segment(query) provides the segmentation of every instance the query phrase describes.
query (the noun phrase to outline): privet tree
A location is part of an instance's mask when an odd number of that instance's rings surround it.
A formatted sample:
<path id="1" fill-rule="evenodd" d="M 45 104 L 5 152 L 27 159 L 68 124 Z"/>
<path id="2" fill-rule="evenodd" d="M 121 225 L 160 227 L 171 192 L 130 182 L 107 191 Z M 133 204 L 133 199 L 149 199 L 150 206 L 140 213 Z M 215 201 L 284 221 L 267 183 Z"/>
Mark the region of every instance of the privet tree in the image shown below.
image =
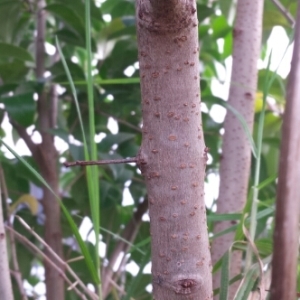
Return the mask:
<path id="1" fill-rule="evenodd" d="M 233 39 L 232 70 L 231 83 L 228 102 L 244 119 L 250 131 L 252 131 L 254 115 L 254 105 L 256 96 L 257 80 L 257 63 L 260 56 L 262 21 L 263 1 L 258 0 L 254 1 L 243 0 L 239 0 L 237 4 L 235 24 L 233 30 Z M 217 203 L 217 214 L 242 212 L 247 198 L 250 169 L 251 151 L 251 145 L 249 139 L 241 122 L 235 114 L 228 109 L 224 124 L 224 132 L 220 165 L 220 180 L 219 197 Z M 212 246 L 212 258 L 214 265 L 232 245 L 234 240 L 235 232 L 231 232 L 214 239 Z M 231 278 L 241 273 L 242 259 L 242 251 L 233 251 L 231 258 Z M 216 224 L 214 230 L 217 233 L 233 225 L 231 221 L 224 221 Z M 214 275 L 214 289 L 220 286 L 220 271 Z M 240 282 L 237 282 L 231 286 L 230 299 L 233 299 L 236 290 Z"/>
<path id="2" fill-rule="evenodd" d="M 58 154 L 54 144 L 54 137 L 49 131 L 56 127 L 57 115 L 57 94 L 55 86 L 50 86 L 49 90 L 43 89 L 38 93 L 37 108 L 37 124 L 36 128 L 40 134 L 42 139 L 41 144 L 35 144 L 27 133 L 26 129 L 13 119 L 11 119 L 11 123 L 30 150 L 35 161 L 38 166 L 40 173 L 52 189 L 51 192 L 48 187 L 43 186 L 43 194 L 42 203 L 45 215 L 45 227 L 44 238 L 46 243 L 62 258 L 62 240 L 60 208 L 59 204 L 52 191 L 59 196 L 58 167 Z M 35 69 L 36 82 L 45 82 L 45 77 L 46 65 L 45 58 L 46 24 L 47 18 L 45 8 L 47 3 L 43 0 L 38 0 L 35 7 L 36 17 L 35 59 L 36 64 Z M 64 283 L 58 271 L 45 262 L 46 291 L 47 299 L 51 299 L 64 300 Z M 46 254 L 57 264 L 56 259 L 45 249 Z"/>
<path id="3" fill-rule="evenodd" d="M 300 109 L 300 90 L 299 86 L 300 74 L 300 6 L 298 2 L 297 18 L 295 28 L 295 34 L 293 54 L 291 65 L 291 69 L 288 80 L 286 104 L 283 120 L 279 170 L 277 193 L 275 222 L 274 237 L 274 252 L 272 266 L 271 300 L 275 300 L 284 299 L 291 300 L 296 298 L 297 286 L 297 270 L 299 250 L 299 218 L 300 196 L 299 188 L 300 174 L 300 158 L 299 153 L 300 133 L 297 129 L 300 125 L 299 111 Z"/>
<path id="4" fill-rule="evenodd" d="M 143 137 L 139 157 L 139 164 L 145 179 L 147 188 L 149 205 L 152 258 L 153 295 L 155 299 L 208 299 L 212 299 L 211 272 L 212 268 L 206 223 L 206 213 L 204 201 L 204 180 L 207 155 L 203 136 L 200 111 L 199 65 L 198 24 L 196 9 L 196 0 L 182 1 L 157 0 L 155 1 L 137 1 L 136 9 L 143 117 Z"/>

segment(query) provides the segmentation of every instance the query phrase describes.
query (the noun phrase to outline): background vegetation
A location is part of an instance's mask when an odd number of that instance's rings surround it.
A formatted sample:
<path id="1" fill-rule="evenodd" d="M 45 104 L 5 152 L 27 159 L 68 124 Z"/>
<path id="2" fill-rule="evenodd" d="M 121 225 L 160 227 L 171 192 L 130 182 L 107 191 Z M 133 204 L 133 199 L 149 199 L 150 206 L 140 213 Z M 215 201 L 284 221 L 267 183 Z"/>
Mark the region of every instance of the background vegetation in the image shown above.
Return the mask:
<path id="1" fill-rule="evenodd" d="M 54 241 L 52 247 L 61 247 L 60 254 L 77 275 L 78 280 L 67 273 L 71 282 L 82 282 L 93 290 L 98 287 L 96 265 L 101 264 L 104 291 L 102 296 L 106 299 L 151 299 L 150 251 L 149 224 L 147 216 L 147 197 L 143 179 L 135 164 L 106 165 L 90 171 L 82 167 L 67 168 L 62 165 L 67 161 L 85 160 L 89 151 L 91 159 L 118 159 L 136 156 L 141 142 L 141 114 L 138 58 L 135 22 L 135 4 L 133 0 L 90 1 L 91 52 L 85 50 L 90 42 L 86 24 L 85 5 L 81 0 L 42 1 L 0 0 L 0 95 L 1 139 L 22 156 L 23 160 L 14 157 L 3 143 L 0 154 L 1 167 L 0 174 L 5 223 L 20 234 L 14 243 L 13 235 L 8 235 L 8 243 L 14 298 L 23 300 L 26 292 L 28 299 L 43 299 L 44 283 L 48 284 L 43 272 L 44 257 L 39 249 L 44 249 L 40 241 L 30 233 L 14 215 L 20 216 L 42 238 L 47 230 L 45 222 L 58 205 L 54 199 L 48 210 L 43 209 L 42 194 L 46 189 L 38 176 L 27 167 L 24 161 L 38 171 L 59 197 L 74 221 L 73 229 L 66 214 L 56 215 L 61 239 Z M 199 0 L 197 4 L 199 25 L 201 75 L 202 115 L 206 146 L 210 149 L 207 170 L 207 184 L 218 190 L 217 182 L 208 180 L 218 175 L 223 124 L 214 114 L 227 98 L 226 89 L 221 97 L 215 87 L 217 82 L 222 84 L 230 71 L 230 60 L 232 49 L 233 16 L 235 11 L 234 1 L 228 0 L 213 1 Z M 268 280 L 270 258 L 272 254 L 272 242 L 274 207 L 283 108 L 285 103 L 286 79 L 274 71 L 267 70 L 266 63 L 258 71 L 258 86 L 256 97 L 254 135 L 256 141 L 259 116 L 262 109 L 262 95 L 267 92 L 263 133 L 256 237 L 255 242 L 260 257 L 266 264 L 265 274 Z M 268 61 L 270 53 L 266 42 L 277 25 L 292 39 L 292 20 L 296 13 L 297 0 L 281 0 L 288 13 L 284 13 L 271 1 L 265 1 L 261 61 Z M 215 215 L 216 205 L 207 199 L 208 230 L 212 234 L 215 221 L 231 220 L 238 241 L 235 245 L 241 252 L 245 250 L 243 229 L 240 222 L 250 210 L 250 203 L 242 214 Z M 38 60 L 36 39 L 38 31 L 38 13 L 41 9 L 45 14 L 45 29 L 44 36 L 46 53 L 42 61 Z M 62 57 L 64 57 L 74 83 L 86 141 L 83 140 L 82 130 L 74 96 Z M 52 165 L 57 171 L 57 186 L 45 176 Z M 71 288 L 61 299 L 84 299 Z M 95 238 L 92 223 L 96 225 L 100 218 L 100 242 Z M 79 228 L 85 243 L 81 244 L 74 237 L 74 227 Z M 45 251 L 61 270 L 67 268 L 48 251 Z M 52 157 L 47 156 L 52 150 L 42 142 L 46 137 L 55 147 Z M 99 242 L 101 262 L 96 258 L 94 245 Z M 266 76 L 274 77 L 272 84 L 266 91 Z M 254 163 L 249 184 L 249 196 L 254 180 Z M 249 291 L 255 288 L 257 275 L 250 280 Z M 56 36 L 59 42 L 63 56 L 58 53 Z M 41 111 L 41 94 L 45 99 L 45 105 Z M 20 280 L 25 282 L 25 291 L 20 288 Z M 225 258 L 223 265 L 225 276 L 227 263 Z M 37 69 L 41 65 L 42 74 L 38 74 Z M 92 100 L 95 109 L 90 111 Z M 28 242 L 37 245 L 35 250 Z M 71 284 L 65 281 L 65 288 Z M 245 226 L 250 225 L 246 218 Z M 47 119 L 45 128 L 43 118 Z"/>

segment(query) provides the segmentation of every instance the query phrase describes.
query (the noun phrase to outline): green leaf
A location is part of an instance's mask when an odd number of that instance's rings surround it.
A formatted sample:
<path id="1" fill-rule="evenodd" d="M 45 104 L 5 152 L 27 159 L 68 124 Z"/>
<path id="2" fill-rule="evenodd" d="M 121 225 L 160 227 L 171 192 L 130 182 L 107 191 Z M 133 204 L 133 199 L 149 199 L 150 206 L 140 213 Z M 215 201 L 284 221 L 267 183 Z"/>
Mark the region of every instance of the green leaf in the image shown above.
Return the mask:
<path id="1" fill-rule="evenodd" d="M 225 36 L 224 39 L 224 43 L 222 57 L 224 60 L 229 56 L 231 55 L 233 46 L 233 40 L 231 32 Z"/>
<path id="2" fill-rule="evenodd" d="M 33 123 L 35 111 L 35 102 L 33 98 L 33 93 L 26 93 L 28 94 L 23 94 L 5 98 L 0 98 L 0 101 L 5 104 L 5 107 L 10 117 L 15 121 L 21 125 L 25 127 L 29 126 Z"/>
<path id="3" fill-rule="evenodd" d="M 287 20 L 281 12 L 278 11 L 280 10 L 266 10 L 264 11 L 263 22 L 263 29 L 265 30 L 269 29 L 273 29 L 274 26 L 282 26 L 287 28 L 291 27 L 291 26 Z"/>
<path id="4" fill-rule="evenodd" d="M 228 19 L 232 9 L 232 4 L 233 0 L 221 0 L 223 1 L 219 1 L 219 4 L 223 15 Z"/>
<path id="5" fill-rule="evenodd" d="M 82 38 L 78 33 L 71 30 L 67 28 L 63 28 L 59 30 L 55 32 L 55 33 L 60 41 L 62 41 L 69 45 L 84 47 L 85 44 L 83 39 Z"/>
<path id="6" fill-rule="evenodd" d="M 10 93 L 8 92 L 12 92 L 19 86 L 16 84 L 3 84 L 5 85 L 1 85 L 0 88 L 0 96 L 3 95 Z"/>
<path id="7" fill-rule="evenodd" d="M 214 38 L 216 39 L 225 37 L 231 30 L 231 28 L 228 24 L 226 19 L 224 16 L 220 16 L 216 18 L 215 18 L 212 23 L 213 35 Z"/>
<path id="8" fill-rule="evenodd" d="M 116 134 L 110 134 L 108 135 L 103 139 L 99 145 L 99 150 L 104 153 L 110 150 L 110 149 L 114 144 L 118 144 L 118 145 L 135 137 L 135 134 L 123 132 L 120 132 Z"/>
<path id="9" fill-rule="evenodd" d="M 227 250 L 222 259 L 221 276 L 220 295 L 220 300 L 227 300 L 229 283 L 229 250 L 228 252 Z"/>
<path id="10" fill-rule="evenodd" d="M 214 13 L 214 9 L 205 5 L 199 4 L 197 4 L 197 8 L 198 22 L 200 23 L 206 19 L 208 17 Z"/>
<path id="11" fill-rule="evenodd" d="M 0 1 L 0 39 L 2 42 L 13 43 L 11 42 L 16 42 L 16 37 L 17 37 L 21 38 L 20 33 L 20 31 L 22 31 L 24 27 L 23 25 L 23 28 L 18 28 L 19 23 L 22 18 L 22 14 L 25 15 L 24 11 L 22 9 L 22 4 L 17 0 L 6 0 L 8 1 L 3 0 L 5 1 Z"/>
<path id="12" fill-rule="evenodd" d="M 61 3 L 55 3 L 48 5 L 45 9 L 49 12 L 55 15 L 68 25 L 71 28 L 80 34 L 80 35 L 84 40 L 85 32 L 84 25 L 81 18 L 77 15 L 75 11 L 71 9 L 67 6 Z"/>
<path id="13" fill-rule="evenodd" d="M 134 1 L 122 0 L 109 0 L 111 1 L 106 1 L 102 4 L 101 8 L 104 14 L 105 13 L 109 13 L 112 17 L 113 19 L 119 17 L 126 15 L 133 15 L 135 14 L 134 5 Z"/>
<path id="14" fill-rule="evenodd" d="M 56 83 L 58 78 L 65 80 L 64 82 L 60 82 L 60 84 L 67 84 L 67 82 L 68 78 L 64 68 L 63 60 L 57 62 L 49 69 L 53 76 L 53 79 Z M 72 79 L 75 81 L 76 80 L 80 80 L 84 82 L 86 84 L 84 72 L 81 67 L 81 66 L 75 63 L 70 60 L 66 60 L 66 63 L 69 69 L 69 71 L 72 75 Z"/>
<path id="15" fill-rule="evenodd" d="M 215 213 L 207 216 L 207 220 L 210 221 L 216 222 L 230 220 L 240 220 L 241 216 L 242 215 L 238 213 L 234 214 L 217 214 Z"/>
<path id="16" fill-rule="evenodd" d="M 0 42 L 0 59 L 2 58 L 6 59 L 9 58 L 13 58 L 25 61 L 33 61 L 33 58 L 29 52 L 23 48 L 10 44 Z"/>
<path id="17" fill-rule="evenodd" d="M 28 68 L 24 63 L 17 60 L 12 61 L 14 62 L 9 62 L 1 63 L 0 66 L 0 77 L 3 81 L 3 82 L 7 83 L 21 80 L 27 73 L 29 69 Z"/>

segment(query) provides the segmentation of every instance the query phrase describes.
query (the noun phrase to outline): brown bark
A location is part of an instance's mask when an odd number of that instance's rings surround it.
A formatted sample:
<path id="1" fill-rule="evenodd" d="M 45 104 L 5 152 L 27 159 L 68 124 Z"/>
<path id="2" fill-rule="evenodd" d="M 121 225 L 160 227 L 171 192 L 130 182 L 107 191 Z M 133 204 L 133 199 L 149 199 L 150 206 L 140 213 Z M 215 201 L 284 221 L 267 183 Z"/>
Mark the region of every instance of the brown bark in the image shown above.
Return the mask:
<path id="1" fill-rule="evenodd" d="M 233 31 L 234 44 L 233 53 L 233 60 L 231 84 L 228 102 L 234 108 L 242 115 L 251 131 L 253 126 L 254 109 L 254 105 L 257 82 L 257 63 L 260 53 L 262 22 L 263 1 L 259 0 L 239 0 L 237 6 L 236 19 Z M 240 122 L 232 112 L 227 111 L 224 126 L 225 131 L 223 139 L 222 152 L 222 159 L 220 165 L 220 180 L 219 197 L 217 203 L 217 214 L 233 213 L 242 211 L 246 202 L 250 169 L 251 149 L 249 141 Z M 213 241 L 212 248 L 212 259 L 214 264 L 220 259 L 233 243 L 235 233 L 233 232 L 217 238 Z M 232 278 L 241 272 L 242 258 L 242 253 L 236 251 L 231 254 L 231 266 L 230 277 Z M 222 231 L 231 226 L 232 222 L 227 221 L 217 223 L 214 229 L 215 233 Z M 220 271 L 214 275 L 213 282 L 214 288 L 220 287 Z M 233 299 L 236 290 L 240 282 L 237 282 L 230 287 L 229 299 Z"/>
<path id="2" fill-rule="evenodd" d="M 271 300 L 293 300 L 297 298 L 296 294 L 297 270 L 299 242 L 299 219 L 300 197 L 299 183 L 300 181 L 300 154 L 299 150 L 300 144 L 300 88 L 299 84 L 300 80 L 300 5 L 298 5 L 293 55 L 287 90 L 286 106 L 283 121 L 282 135 L 277 194 L 274 239 L 274 250 L 272 267 Z"/>
<path id="3" fill-rule="evenodd" d="M 143 120 L 143 137 L 140 154 L 140 166 L 145 179 L 148 194 L 152 243 L 152 261 L 153 295 L 156 300 L 202 299 L 212 299 L 211 266 L 204 199 L 204 180 L 206 161 L 206 151 L 203 138 L 200 110 L 199 65 L 198 56 L 199 56 L 196 5 L 196 1 L 172 0 L 137 0 L 137 10 L 138 43 L 141 81 Z"/>
<path id="4" fill-rule="evenodd" d="M 38 147 L 39 151 L 35 158 L 39 166 L 40 172 L 43 177 L 57 195 L 59 191 L 58 186 L 58 174 L 57 161 L 58 155 L 54 145 L 53 136 L 47 131 L 54 126 L 53 121 L 53 117 L 57 113 L 54 111 L 56 99 L 55 87 L 51 87 L 51 97 L 44 90 L 39 94 L 38 103 L 38 128 L 42 137 L 42 142 Z M 47 187 L 43 187 L 43 197 L 42 202 L 46 218 L 45 223 L 45 242 L 62 258 L 62 235 L 60 223 L 60 209 L 59 204 L 52 193 Z M 43 80 L 45 69 L 45 51 L 44 47 L 45 39 L 46 13 L 44 9 L 46 4 L 44 0 L 38 0 L 37 25 L 36 50 L 36 76 L 38 80 Z M 45 261 L 46 293 L 47 299 L 64 300 L 64 283 L 59 273 Z M 54 261 L 56 261 L 52 255 L 45 250 L 46 254 Z"/>

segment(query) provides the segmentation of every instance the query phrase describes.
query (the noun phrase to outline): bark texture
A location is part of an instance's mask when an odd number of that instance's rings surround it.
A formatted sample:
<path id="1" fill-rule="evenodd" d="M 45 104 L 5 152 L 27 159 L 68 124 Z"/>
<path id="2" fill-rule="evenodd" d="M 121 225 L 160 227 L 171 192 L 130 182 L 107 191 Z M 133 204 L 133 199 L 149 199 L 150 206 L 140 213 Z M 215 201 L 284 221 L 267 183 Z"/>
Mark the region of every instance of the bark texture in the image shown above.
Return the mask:
<path id="1" fill-rule="evenodd" d="M 274 249 L 272 267 L 271 300 L 292 300 L 296 299 L 297 272 L 299 241 L 299 220 L 300 198 L 299 181 L 300 183 L 300 154 L 299 150 L 300 144 L 300 88 L 299 84 L 300 80 L 300 4 L 298 7 L 293 55 L 287 90 L 286 106 L 283 121 L 282 135 L 278 182 L 275 220 L 274 243 Z"/>
<path id="2" fill-rule="evenodd" d="M 237 6 L 236 19 L 233 31 L 234 46 L 233 51 L 233 59 L 231 83 L 228 102 L 232 106 L 242 115 L 252 132 L 254 113 L 254 105 L 257 82 L 257 62 L 259 58 L 261 41 L 263 1 L 259 0 L 239 0 Z M 250 169 L 251 153 L 251 148 L 248 139 L 240 122 L 232 112 L 227 111 L 224 126 L 225 131 L 223 139 L 222 154 L 220 165 L 220 179 L 219 198 L 217 202 L 217 214 L 241 212 L 246 202 Z M 233 232 L 217 238 L 213 241 L 212 248 L 212 259 L 214 264 L 220 259 L 233 243 L 235 233 Z M 241 252 L 233 252 L 231 258 L 231 271 L 230 277 L 233 277 L 241 272 L 242 256 Z M 215 233 L 222 231 L 233 225 L 230 221 L 216 223 L 215 229 Z M 220 287 L 220 271 L 214 275 L 213 282 L 214 288 Z M 233 299 L 236 290 L 239 282 L 230 287 L 229 299 Z"/>
<path id="3" fill-rule="evenodd" d="M 163 1 L 159 0 L 137 0 L 137 11 L 138 41 L 142 98 L 143 122 L 143 137 L 140 154 L 140 167 L 145 178 L 148 193 L 152 243 L 152 261 L 153 295 L 156 300 L 171 300 L 188 299 L 199 300 L 212 299 L 211 265 L 204 199 L 204 178 L 207 155 L 204 143 L 201 123 L 200 106 L 198 28 L 196 8 L 196 1 L 190 0 Z"/>
<path id="4" fill-rule="evenodd" d="M 54 138 L 48 131 L 55 126 L 56 106 L 57 97 L 54 85 L 48 95 L 45 90 L 39 94 L 38 103 L 38 128 L 42 138 L 42 143 L 36 147 L 32 147 L 32 153 L 39 166 L 40 172 L 43 177 L 57 195 L 59 194 L 58 181 L 58 167 L 57 163 L 58 155 L 54 143 Z M 61 221 L 59 204 L 52 193 L 45 186 L 43 189 L 43 197 L 42 201 L 46 218 L 45 223 L 45 242 L 62 258 L 62 234 L 60 225 Z M 36 76 L 38 81 L 44 79 L 45 65 L 45 37 L 46 15 L 44 8 L 46 4 L 44 0 L 38 0 L 37 23 L 36 52 Z M 64 300 L 64 283 L 59 273 L 45 261 L 46 295 L 48 299 Z M 46 254 L 55 262 L 55 258 L 46 250 Z"/>

